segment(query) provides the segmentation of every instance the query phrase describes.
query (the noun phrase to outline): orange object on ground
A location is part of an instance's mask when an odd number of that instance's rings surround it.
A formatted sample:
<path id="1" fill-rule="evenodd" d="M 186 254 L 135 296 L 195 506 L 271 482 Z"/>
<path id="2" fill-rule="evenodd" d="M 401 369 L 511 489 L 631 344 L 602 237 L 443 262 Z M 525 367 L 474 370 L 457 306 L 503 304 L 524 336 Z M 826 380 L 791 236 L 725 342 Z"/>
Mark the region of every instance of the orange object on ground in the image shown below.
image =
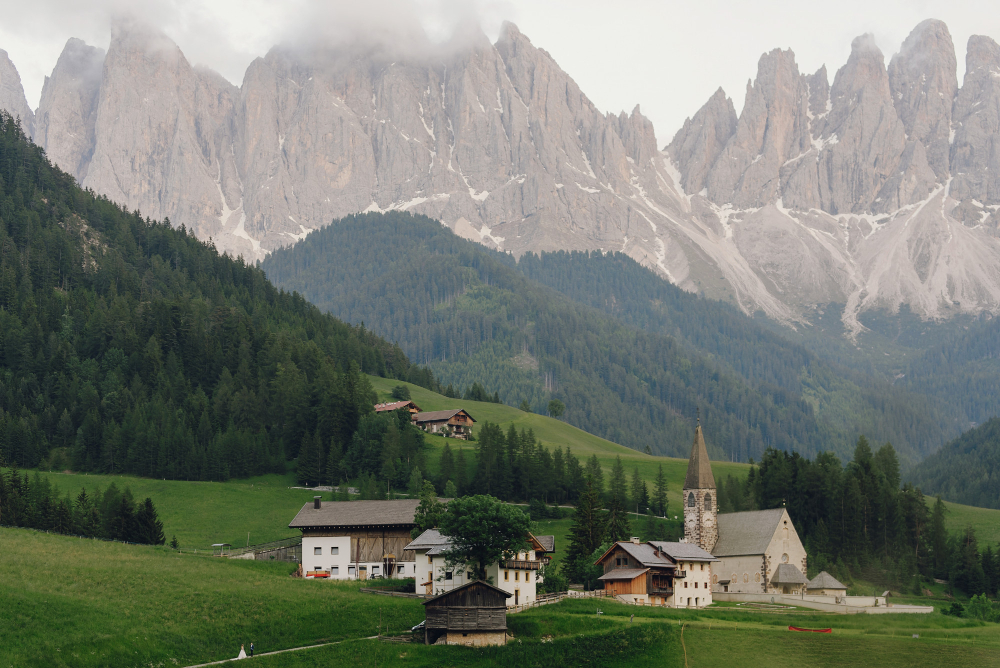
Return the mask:
<path id="1" fill-rule="evenodd" d="M 820 629 L 811 629 L 789 626 L 787 630 L 793 631 L 804 632 L 827 633 L 832 633 L 832 628 Z"/>

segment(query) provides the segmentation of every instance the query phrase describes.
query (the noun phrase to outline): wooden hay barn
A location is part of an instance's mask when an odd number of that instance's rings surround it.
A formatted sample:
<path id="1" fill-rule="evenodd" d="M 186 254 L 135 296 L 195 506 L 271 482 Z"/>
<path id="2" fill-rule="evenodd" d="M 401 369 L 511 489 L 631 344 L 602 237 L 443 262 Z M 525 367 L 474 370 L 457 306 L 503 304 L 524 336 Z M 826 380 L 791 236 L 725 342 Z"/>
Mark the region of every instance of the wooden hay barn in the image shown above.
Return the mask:
<path id="1" fill-rule="evenodd" d="M 434 644 L 444 638 L 445 644 L 473 646 L 502 645 L 506 644 L 506 599 L 512 595 L 486 582 L 478 580 L 453 589 L 423 602 L 425 609 L 425 644 Z"/>

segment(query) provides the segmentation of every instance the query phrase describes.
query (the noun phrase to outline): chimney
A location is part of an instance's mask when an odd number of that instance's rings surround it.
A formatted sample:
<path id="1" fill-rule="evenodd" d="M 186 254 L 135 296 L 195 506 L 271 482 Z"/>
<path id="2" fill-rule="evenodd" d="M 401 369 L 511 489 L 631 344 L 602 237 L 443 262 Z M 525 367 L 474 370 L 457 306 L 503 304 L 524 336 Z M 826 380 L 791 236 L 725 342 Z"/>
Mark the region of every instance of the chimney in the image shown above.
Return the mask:
<path id="1" fill-rule="evenodd" d="M 631 542 L 634 544 L 640 544 L 640 538 L 638 537 L 633 537 L 635 536 L 631 537 Z"/>
<path id="2" fill-rule="evenodd" d="M 321 496 L 314 496 L 314 509 L 320 509 L 321 507 Z"/>

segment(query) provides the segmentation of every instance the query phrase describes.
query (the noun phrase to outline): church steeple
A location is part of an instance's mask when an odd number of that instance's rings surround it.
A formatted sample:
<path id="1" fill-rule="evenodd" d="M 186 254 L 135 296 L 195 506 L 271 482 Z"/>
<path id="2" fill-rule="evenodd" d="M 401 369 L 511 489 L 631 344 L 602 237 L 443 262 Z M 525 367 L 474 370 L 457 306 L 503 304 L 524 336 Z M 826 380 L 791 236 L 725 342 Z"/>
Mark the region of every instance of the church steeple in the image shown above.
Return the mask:
<path id="1" fill-rule="evenodd" d="M 684 489 L 715 489 L 716 485 L 712 471 L 703 434 L 699 416 L 688 466 Z"/>
<path id="2" fill-rule="evenodd" d="M 716 521 L 716 486 L 708 455 L 699 415 L 697 423 L 683 491 L 685 540 L 711 553 L 718 539 L 718 529 Z"/>

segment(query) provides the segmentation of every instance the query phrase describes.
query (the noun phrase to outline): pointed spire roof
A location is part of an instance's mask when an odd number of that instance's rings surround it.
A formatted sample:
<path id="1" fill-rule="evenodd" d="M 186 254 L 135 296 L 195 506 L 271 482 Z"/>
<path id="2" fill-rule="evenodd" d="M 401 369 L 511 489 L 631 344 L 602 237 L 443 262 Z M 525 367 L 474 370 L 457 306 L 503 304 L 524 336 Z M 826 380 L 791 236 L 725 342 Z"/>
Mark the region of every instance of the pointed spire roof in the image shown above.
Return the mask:
<path id="1" fill-rule="evenodd" d="M 715 489 L 716 487 L 699 418 L 696 428 L 694 440 L 688 466 L 684 489 Z"/>

